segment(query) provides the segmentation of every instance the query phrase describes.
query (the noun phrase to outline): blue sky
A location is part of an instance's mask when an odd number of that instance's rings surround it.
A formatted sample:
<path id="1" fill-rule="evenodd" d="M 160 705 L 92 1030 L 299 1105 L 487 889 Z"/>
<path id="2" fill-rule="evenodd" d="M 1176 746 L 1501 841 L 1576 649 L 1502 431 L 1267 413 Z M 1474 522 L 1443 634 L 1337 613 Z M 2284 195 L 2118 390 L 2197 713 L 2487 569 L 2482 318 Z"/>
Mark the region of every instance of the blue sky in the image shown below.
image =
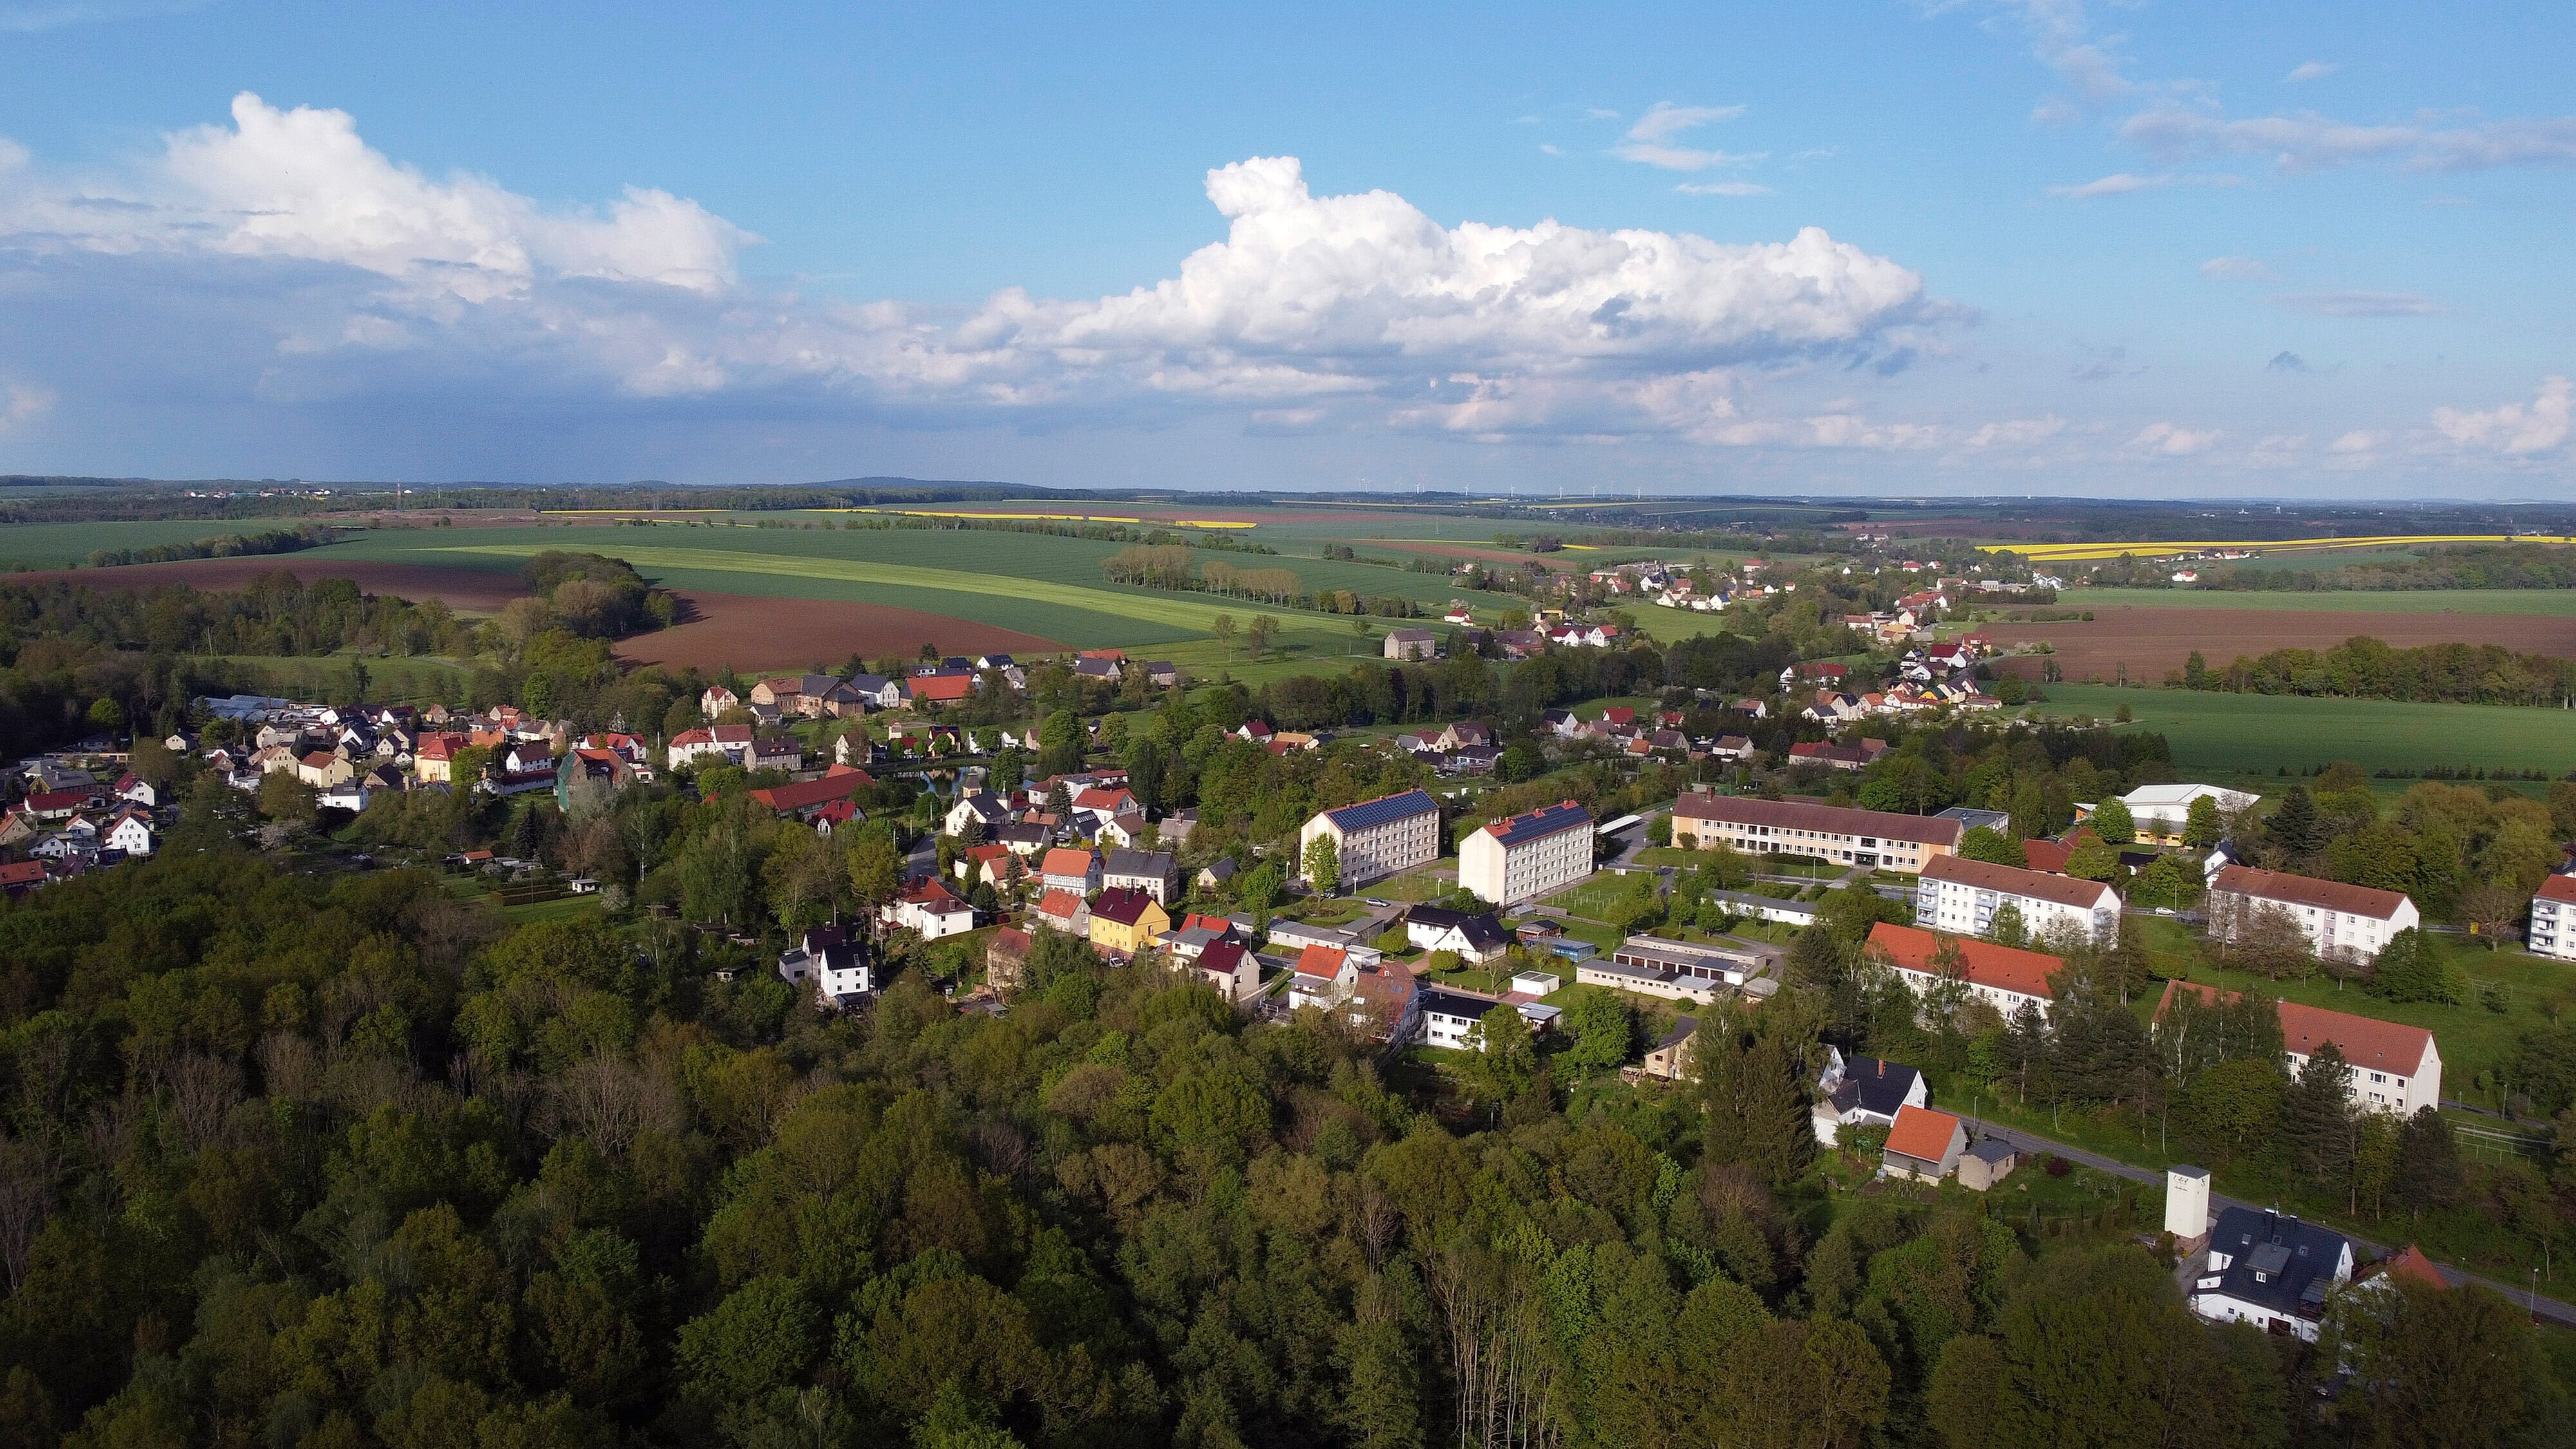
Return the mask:
<path id="1" fill-rule="evenodd" d="M 0 470 L 424 479 L 782 481 L 881 473 L 1095 485 L 2381 497 L 2568 496 L 2576 13 L 2565 8 L 1873 3 L 1649 9 L 1301 7 L 1264 16 L 1138 6 L 942 12 L 726 7 L 380 7 L 0 1 Z"/>

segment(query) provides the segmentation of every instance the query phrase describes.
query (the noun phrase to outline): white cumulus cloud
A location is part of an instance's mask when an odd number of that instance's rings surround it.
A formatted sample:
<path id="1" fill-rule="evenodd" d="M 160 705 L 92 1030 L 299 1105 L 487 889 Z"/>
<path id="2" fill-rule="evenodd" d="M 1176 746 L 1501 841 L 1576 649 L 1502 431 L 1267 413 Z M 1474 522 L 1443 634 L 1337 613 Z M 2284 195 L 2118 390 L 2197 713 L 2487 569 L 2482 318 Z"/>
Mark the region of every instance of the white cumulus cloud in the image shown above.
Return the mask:
<path id="1" fill-rule="evenodd" d="M 2524 456 L 2552 451 L 2567 443 L 2571 424 L 2571 402 L 2576 400 L 2576 390 L 2565 376 L 2544 377 L 2531 403 L 2509 403 L 2488 410 L 2466 411 L 2445 407 L 2434 410 L 2433 420 L 2437 430 L 2461 447 L 2513 456 Z"/>
<path id="2" fill-rule="evenodd" d="M 2191 430 L 2169 422 L 2159 421 L 2144 428 L 2131 439 L 2131 446 L 2144 449 L 2160 456 L 2191 456 L 2207 451 L 2222 436 L 2215 430 Z"/>

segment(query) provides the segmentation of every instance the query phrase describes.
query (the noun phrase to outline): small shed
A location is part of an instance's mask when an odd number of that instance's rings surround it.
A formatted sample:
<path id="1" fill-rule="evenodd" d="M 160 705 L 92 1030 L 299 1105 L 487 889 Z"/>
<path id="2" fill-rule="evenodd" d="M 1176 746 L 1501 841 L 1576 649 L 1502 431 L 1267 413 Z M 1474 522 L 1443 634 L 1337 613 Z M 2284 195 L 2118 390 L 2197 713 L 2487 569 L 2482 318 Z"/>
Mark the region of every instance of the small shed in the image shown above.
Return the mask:
<path id="1" fill-rule="evenodd" d="M 1959 1159 L 1956 1170 L 1960 1186 L 1982 1193 L 2010 1174 L 2018 1164 L 2021 1155 L 2013 1146 L 1997 1138 L 1987 1137 L 1973 1143 Z"/>

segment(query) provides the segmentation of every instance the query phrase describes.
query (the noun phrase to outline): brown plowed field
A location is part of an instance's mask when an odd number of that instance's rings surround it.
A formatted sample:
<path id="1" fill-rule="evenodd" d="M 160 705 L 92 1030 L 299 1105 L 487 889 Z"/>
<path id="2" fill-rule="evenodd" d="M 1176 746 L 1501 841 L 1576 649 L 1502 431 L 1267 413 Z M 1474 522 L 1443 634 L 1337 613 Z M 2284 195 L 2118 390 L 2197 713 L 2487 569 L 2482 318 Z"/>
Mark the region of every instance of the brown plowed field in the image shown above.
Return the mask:
<path id="1" fill-rule="evenodd" d="M 2093 621 L 1992 625 L 1984 629 L 2003 645 L 2048 641 L 2067 681 L 2113 680 L 2124 663 L 2130 680 L 2152 683 L 2181 668 L 2195 649 L 2214 670 L 2242 655 L 2254 657 L 2283 648 L 2326 649 L 2362 634 L 2401 648 L 2440 643 L 2497 644 L 2524 653 L 2576 656 L 2576 618 L 2526 615 L 2423 614 L 2115 606 L 2096 609 Z M 2004 666 L 2033 679 L 2039 675 L 2040 658 L 2023 656 L 2004 661 Z"/>
<path id="2" fill-rule="evenodd" d="M 1563 554 L 1537 555 L 1488 546 L 1416 540 L 1362 539 L 1353 541 L 1354 545 L 1390 549 L 1439 557 L 1515 565 L 1534 563 L 1552 570 L 1575 570 L 1589 567 L 1584 559 Z"/>
<path id="3" fill-rule="evenodd" d="M 684 592 L 694 618 L 673 627 L 619 641 L 617 655 L 635 662 L 712 669 L 729 664 L 739 669 L 836 667 L 854 653 L 870 659 L 893 653 L 911 657 L 925 643 L 935 644 L 944 654 L 967 655 L 998 652 L 1036 654 L 1064 652 L 1065 645 L 1026 633 L 905 608 L 851 602 Z"/>
<path id="4" fill-rule="evenodd" d="M 460 612 L 487 613 L 528 592 L 516 571 L 358 561 L 319 561 L 300 555 L 278 555 L 191 560 L 90 569 L 43 571 L 0 575 L 5 581 L 36 586 L 57 580 L 100 589 L 150 588 L 184 584 L 203 591 L 233 591 L 268 573 L 284 569 L 308 584 L 323 577 L 350 578 L 366 593 L 395 596 L 418 603 L 437 596 Z"/>

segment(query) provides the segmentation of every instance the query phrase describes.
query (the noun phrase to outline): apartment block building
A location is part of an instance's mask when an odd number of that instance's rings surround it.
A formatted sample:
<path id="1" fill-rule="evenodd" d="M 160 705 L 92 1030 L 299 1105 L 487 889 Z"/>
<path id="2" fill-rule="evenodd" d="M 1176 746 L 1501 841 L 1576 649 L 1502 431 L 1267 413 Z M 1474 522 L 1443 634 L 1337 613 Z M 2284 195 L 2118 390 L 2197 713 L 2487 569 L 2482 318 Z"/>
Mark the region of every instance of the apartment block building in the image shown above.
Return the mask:
<path id="1" fill-rule="evenodd" d="M 1571 800 L 1483 825 L 1460 843 L 1459 884 L 1487 901 L 1500 905 L 1528 899 L 1591 875 L 1594 863 L 1595 822 L 1590 810 Z"/>
<path id="2" fill-rule="evenodd" d="M 2262 909 L 2283 911 L 2301 927 L 2318 958 L 2374 960 L 2395 933 L 2420 926 L 2420 912 L 2406 894 L 2239 865 L 2230 865 L 2220 870 L 2210 883 L 2207 906 L 2210 935 L 2226 941 L 2237 941 Z"/>
<path id="3" fill-rule="evenodd" d="M 2116 937 L 2122 901 L 2107 885 L 2067 876 L 2009 867 L 1953 855 L 1934 859 L 1922 869 L 1916 899 L 1916 925 L 1957 935 L 1983 936 L 1989 933 L 1994 915 L 2008 904 L 2016 909 L 2030 938 L 2037 939 L 2068 928 L 2087 941 L 2106 942 Z"/>
<path id="4" fill-rule="evenodd" d="M 1954 853 L 1966 827 L 1958 819 L 1898 814 L 1792 800 L 1771 800 L 1717 795 L 1709 786 L 1696 786 L 1677 801 L 1671 816 L 1674 844 L 1705 848 L 1721 843 L 1743 852 L 1805 855 L 1845 864 L 1919 873 L 1929 861 Z"/>
<path id="5" fill-rule="evenodd" d="M 1418 789 L 1317 813 L 1300 831 L 1298 860 L 1300 868 L 1313 841 L 1321 836 L 1335 841 L 1340 882 L 1347 888 L 1427 864 L 1440 857 L 1440 818 L 1437 802 L 1425 791 Z"/>

